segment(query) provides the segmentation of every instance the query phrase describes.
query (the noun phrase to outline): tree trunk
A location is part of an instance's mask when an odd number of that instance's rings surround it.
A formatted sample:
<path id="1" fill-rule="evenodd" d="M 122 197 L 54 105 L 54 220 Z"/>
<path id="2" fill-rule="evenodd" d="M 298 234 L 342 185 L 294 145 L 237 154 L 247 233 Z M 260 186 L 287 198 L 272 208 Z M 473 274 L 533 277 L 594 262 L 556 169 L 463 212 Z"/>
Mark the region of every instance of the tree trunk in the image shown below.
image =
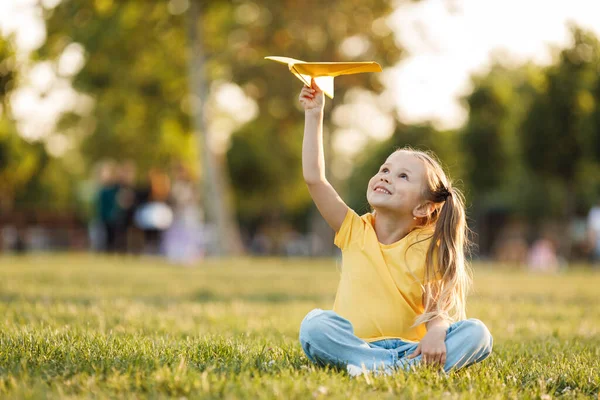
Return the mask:
<path id="1" fill-rule="evenodd" d="M 205 78 L 202 30 L 199 26 L 202 20 L 201 5 L 198 0 L 191 0 L 188 12 L 188 24 L 187 35 L 189 52 L 188 57 L 190 94 L 197 100 L 192 105 L 193 128 L 196 136 L 199 149 L 200 177 L 205 213 L 205 221 L 214 227 L 214 240 L 210 241 L 211 248 L 207 249 L 208 252 L 219 256 L 238 255 L 244 253 L 239 228 L 232 209 L 229 185 L 223 157 L 217 157 L 211 148 L 210 135 L 215 132 L 209 132 L 205 110 L 208 94 Z"/>

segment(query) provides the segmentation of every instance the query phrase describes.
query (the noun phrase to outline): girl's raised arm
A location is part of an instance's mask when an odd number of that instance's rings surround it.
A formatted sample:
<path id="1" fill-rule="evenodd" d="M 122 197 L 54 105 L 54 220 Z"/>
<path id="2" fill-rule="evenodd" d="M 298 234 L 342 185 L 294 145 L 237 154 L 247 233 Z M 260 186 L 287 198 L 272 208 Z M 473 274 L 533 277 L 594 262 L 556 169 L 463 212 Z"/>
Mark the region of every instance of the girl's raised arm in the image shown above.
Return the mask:
<path id="1" fill-rule="evenodd" d="M 323 217 L 335 232 L 339 230 L 348 211 L 348 207 L 328 181 L 325 174 L 325 165 L 323 147 L 323 118 L 324 94 L 312 80 L 310 88 L 306 86 L 302 89 L 299 99 L 305 110 L 305 125 L 302 154 L 303 175 L 312 198 Z"/>

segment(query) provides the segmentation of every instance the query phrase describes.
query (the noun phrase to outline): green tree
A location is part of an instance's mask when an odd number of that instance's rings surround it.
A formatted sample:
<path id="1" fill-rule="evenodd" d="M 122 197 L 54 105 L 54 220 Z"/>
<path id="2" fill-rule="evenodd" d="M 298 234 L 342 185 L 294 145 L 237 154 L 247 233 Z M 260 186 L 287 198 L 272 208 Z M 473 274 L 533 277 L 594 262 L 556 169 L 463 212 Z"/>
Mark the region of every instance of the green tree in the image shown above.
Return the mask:
<path id="1" fill-rule="evenodd" d="M 219 166 L 211 163 L 211 153 L 201 151 L 209 147 L 204 143 L 198 143 L 192 132 L 190 121 L 204 105 L 203 88 L 197 89 L 197 72 L 192 65 L 199 42 L 196 37 L 196 21 L 200 15 L 190 15 L 189 29 L 186 29 L 185 16 L 178 12 L 170 12 L 168 2 L 128 2 L 66 0 L 48 13 L 47 23 L 48 39 L 39 53 L 39 57 L 55 59 L 72 43 L 79 43 L 85 48 L 86 62 L 82 70 L 73 78 L 73 85 L 79 91 L 91 95 L 96 103 L 91 115 L 65 114 L 61 124 L 66 131 L 78 136 L 71 139 L 79 143 L 83 158 L 87 163 L 88 171 L 96 162 L 106 158 L 134 160 L 142 172 L 154 167 L 169 171 L 172 164 L 181 162 L 204 177 L 210 177 Z M 224 213 L 227 220 L 226 193 L 220 193 L 221 186 L 209 185 L 203 192 L 210 222 L 216 222 L 219 229 L 218 253 L 237 252 L 236 229 L 231 225 L 228 230 L 222 230 Z M 208 168 L 198 168 L 199 148 L 202 158 Z M 192 10 L 196 9 L 197 2 L 192 2 Z M 187 76 L 189 70 L 194 74 L 191 78 Z M 203 125 L 194 130 L 206 130 Z M 212 179 L 211 183 L 224 180 Z M 204 21 L 198 21 L 201 28 Z"/>
<path id="2" fill-rule="evenodd" d="M 572 31 L 574 45 L 560 52 L 558 62 L 545 70 L 545 83 L 539 87 L 529 112 L 522 125 L 522 144 L 525 164 L 548 186 L 556 189 L 554 193 L 547 191 L 538 193 L 539 202 L 543 203 L 552 197 L 557 198 L 559 206 L 554 210 L 553 215 L 562 219 L 566 227 L 575 215 L 578 198 L 585 198 L 585 191 L 589 192 L 589 187 L 598 190 L 600 166 L 597 150 L 600 133 L 597 114 L 598 93 L 600 62 L 600 43 L 594 34 L 574 27 Z M 568 256 L 570 252 L 569 234 L 565 236 L 562 252 Z"/>
<path id="3" fill-rule="evenodd" d="M 543 209 L 531 203 L 530 188 L 537 183 L 524 164 L 521 146 L 521 135 L 520 126 L 535 95 L 535 87 L 544 78 L 540 68 L 529 64 L 516 68 L 507 68 L 497 61 L 486 74 L 472 77 L 473 91 L 462 100 L 469 111 L 468 121 L 460 132 L 461 143 L 464 153 L 468 200 L 472 205 L 470 216 L 472 220 L 471 226 L 477 233 L 476 239 L 479 251 L 485 254 L 489 252 L 499 232 L 495 215 L 514 215 L 529 216 Z"/>
<path id="4" fill-rule="evenodd" d="M 401 54 L 385 21 L 394 6 L 390 0 L 312 2 L 262 1 L 207 2 L 193 3 L 187 14 L 189 22 L 194 6 L 202 17 L 196 20 L 202 47 L 205 90 L 211 92 L 220 82 L 232 82 L 257 104 L 260 111 L 253 123 L 234 132 L 227 158 L 239 217 L 247 221 L 278 207 L 287 215 L 306 211 L 310 204 L 303 182 L 300 167 L 301 127 L 303 120 L 296 104 L 300 85 L 284 67 L 262 59 L 267 55 L 284 55 L 310 60 L 375 59 L 385 66 L 394 64 Z M 48 40 L 37 55 L 43 59 L 56 59 L 71 42 L 79 43 L 85 48 L 86 64 L 73 80 L 75 88 L 94 97 L 95 107 L 91 116 L 66 115 L 64 126 L 77 126 L 75 141 L 80 142 L 83 157 L 90 164 L 105 157 L 135 159 L 142 170 L 155 165 L 166 165 L 173 160 L 182 158 L 191 166 L 199 156 L 189 119 L 202 95 L 191 96 L 188 70 L 190 54 L 197 52 L 198 47 L 191 48 L 184 15 L 174 8 L 175 2 L 133 2 L 64 0 L 54 9 L 47 12 Z M 377 92 L 383 88 L 376 75 L 356 75 L 336 81 L 336 104 L 343 100 L 347 87 L 362 86 Z M 265 185 L 259 173 L 270 170 L 269 185 Z M 247 175 L 261 183 L 249 187 Z M 216 137 L 229 134 L 223 130 L 210 133 Z M 258 145 L 270 148 L 267 157 L 257 155 L 266 153 Z M 256 137 L 263 137 L 262 143 L 256 142 Z"/>
<path id="5" fill-rule="evenodd" d="M 80 43 L 85 50 L 85 66 L 72 78 L 74 88 L 93 97 L 95 105 L 91 115 L 66 114 L 61 125 L 65 128 L 79 127 L 71 132 L 76 135 L 85 159 L 91 164 L 107 157 L 135 160 L 143 171 L 154 166 L 164 166 L 181 158 L 192 166 L 196 156 L 189 125 L 189 109 L 182 106 L 188 92 L 185 53 L 185 34 L 182 17 L 171 16 L 164 2 L 150 3 L 129 2 L 66 0 L 46 13 L 47 41 L 38 52 L 38 58 L 56 60 L 71 43 Z"/>
<path id="6" fill-rule="evenodd" d="M 42 146 L 29 144 L 18 135 L 15 122 L 11 116 L 10 95 L 15 86 L 18 79 L 18 66 L 13 46 L 10 38 L 0 38 L 0 189 L 0 213 L 9 213 L 15 209 L 18 197 L 23 195 L 27 184 L 40 168 L 40 159 L 44 152 Z"/>
<path id="7" fill-rule="evenodd" d="M 469 109 L 469 120 L 461 133 L 466 159 L 467 177 L 473 194 L 474 214 L 483 252 L 487 251 L 499 226 L 486 226 L 486 214 L 492 210 L 500 210 L 507 215 L 518 216 L 534 226 L 546 220 L 560 220 L 566 228 L 572 220 L 577 207 L 587 209 L 598 193 L 600 170 L 598 149 L 600 126 L 597 108 L 599 89 L 597 74 L 600 67 L 599 46 L 596 36 L 576 28 L 572 28 L 573 45 L 561 51 L 552 65 L 543 68 L 528 64 L 517 68 L 507 68 L 497 63 L 487 74 L 473 78 L 474 91 L 464 99 Z M 569 235 L 564 235 L 562 253 L 568 256 L 570 250 Z"/>

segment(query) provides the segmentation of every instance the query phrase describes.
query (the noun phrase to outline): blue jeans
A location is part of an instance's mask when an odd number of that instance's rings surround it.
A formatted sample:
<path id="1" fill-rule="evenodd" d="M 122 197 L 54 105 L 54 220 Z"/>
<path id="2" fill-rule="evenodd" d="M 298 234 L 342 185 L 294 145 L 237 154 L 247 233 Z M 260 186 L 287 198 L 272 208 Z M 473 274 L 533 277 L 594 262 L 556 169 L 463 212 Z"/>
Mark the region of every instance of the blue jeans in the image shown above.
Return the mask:
<path id="1" fill-rule="evenodd" d="M 411 359 L 407 357 L 417 348 L 418 342 L 408 342 L 398 339 L 386 339 L 368 343 L 354 335 L 354 330 L 350 322 L 332 311 L 328 310 L 314 309 L 302 321 L 299 338 L 304 352 L 311 361 L 320 365 L 346 366 L 350 375 L 356 375 L 365 370 L 369 371 L 382 370 L 386 373 L 390 373 L 399 368 L 407 370 L 421 361 L 421 355 Z M 447 331 L 445 342 L 446 348 L 446 361 L 444 367 L 444 371 L 461 368 L 481 361 L 488 357 L 492 351 L 493 339 L 487 327 L 480 321 L 476 319 L 469 319 L 453 323 Z"/>

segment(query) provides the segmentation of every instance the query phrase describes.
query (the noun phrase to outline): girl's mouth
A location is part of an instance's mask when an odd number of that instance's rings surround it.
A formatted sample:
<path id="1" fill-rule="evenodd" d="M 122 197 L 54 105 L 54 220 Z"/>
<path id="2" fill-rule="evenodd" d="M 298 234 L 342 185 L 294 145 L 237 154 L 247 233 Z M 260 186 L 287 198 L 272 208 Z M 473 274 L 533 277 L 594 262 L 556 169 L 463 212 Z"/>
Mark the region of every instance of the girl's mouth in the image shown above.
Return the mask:
<path id="1" fill-rule="evenodd" d="M 381 193 L 389 195 L 391 195 L 391 192 L 383 187 L 381 186 L 376 186 L 374 189 L 375 192 Z"/>

